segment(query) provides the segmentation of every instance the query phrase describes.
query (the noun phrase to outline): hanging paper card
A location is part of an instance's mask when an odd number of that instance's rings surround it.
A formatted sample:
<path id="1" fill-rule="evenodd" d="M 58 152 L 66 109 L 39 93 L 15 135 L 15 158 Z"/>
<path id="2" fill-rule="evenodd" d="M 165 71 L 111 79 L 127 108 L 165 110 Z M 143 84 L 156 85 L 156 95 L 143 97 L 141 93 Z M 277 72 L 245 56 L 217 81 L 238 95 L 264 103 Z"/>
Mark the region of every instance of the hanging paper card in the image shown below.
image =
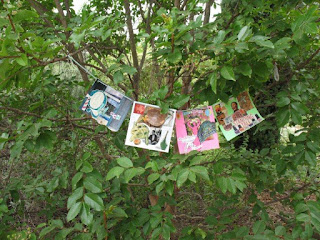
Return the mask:
<path id="1" fill-rule="evenodd" d="M 219 144 L 218 135 L 216 131 L 216 126 L 213 111 L 211 106 L 204 108 L 185 111 L 177 111 L 176 120 L 176 129 L 177 141 L 180 154 L 185 154 L 193 150 L 203 151 L 206 150 L 219 148 Z"/>
<path id="2" fill-rule="evenodd" d="M 138 102 L 134 102 L 131 115 L 125 143 L 126 145 L 158 151 L 163 152 L 169 152 L 170 143 L 176 114 L 176 110 L 170 109 L 167 114 L 162 114 L 161 109 L 157 106 L 147 104 Z"/>
<path id="3" fill-rule="evenodd" d="M 107 126 L 110 130 L 114 131 L 118 131 L 132 105 L 133 101 L 129 98 L 104 83 L 100 80 L 96 80 L 95 82 L 87 94 L 80 107 L 80 109 L 86 113 L 91 115 L 99 124 Z"/>
<path id="4" fill-rule="evenodd" d="M 227 103 L 220 102 L 213 105 L 214 111 L 216 118 L 219 123 L 220 128 L 222 132 L 228 141 L 259 123 L 264 120 L 261 116 L 258 111 L 255 107 L 250 97 L 248 92 L 241 92 L 237 98 L 231 97 Z"/>

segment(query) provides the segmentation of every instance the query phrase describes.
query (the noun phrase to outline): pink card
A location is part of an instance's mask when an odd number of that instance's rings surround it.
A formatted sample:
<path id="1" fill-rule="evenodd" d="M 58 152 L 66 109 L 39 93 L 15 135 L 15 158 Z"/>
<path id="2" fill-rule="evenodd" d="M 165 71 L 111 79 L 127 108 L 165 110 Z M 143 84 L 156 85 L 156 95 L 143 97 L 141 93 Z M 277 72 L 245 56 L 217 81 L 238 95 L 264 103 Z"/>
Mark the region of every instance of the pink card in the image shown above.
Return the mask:
<path id="1" fill-rule="evenodd" d="M 201 151 L 219 148 L 219 144 L 218 135 L 216 131 L 216 127 L 215 120 L 212 107 L 210 106 L 204 108 L 198 109 L 181 111 L 177 111 L 176 116 L 176 130 L 178 146 L 180 154 L 185 154 L 193 150 Z"/>

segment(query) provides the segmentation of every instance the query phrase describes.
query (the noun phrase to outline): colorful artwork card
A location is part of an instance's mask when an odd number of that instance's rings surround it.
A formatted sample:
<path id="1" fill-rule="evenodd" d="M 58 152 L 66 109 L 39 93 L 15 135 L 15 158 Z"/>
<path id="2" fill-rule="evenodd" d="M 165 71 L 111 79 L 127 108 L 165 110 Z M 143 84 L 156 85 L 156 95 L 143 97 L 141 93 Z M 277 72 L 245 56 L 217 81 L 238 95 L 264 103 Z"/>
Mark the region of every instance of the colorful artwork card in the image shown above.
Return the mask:
<path id="1" fill-rule="evenodd" d="M 130 109 L 133 103 L 131 99 L 102 82 L 101 80 L 97 79 L 91 88 L 88 92 L 81 105 L 80 109 L 86 113 L 92 116 L 99 124 L 107 126 L 111 131 L 118 131 Z"/>
<path id="2" fill-rule="evenodd" d="M 170 143 L 175 119 L 176 114 L 176 110 L 170 108 L 168 114 L 162 114 L 161 109 L 157 106 L 147 104 L 139 102 L 134 102 L 131 115 L 128 129 L 125 144 L 131 146 L 153 150 L 163 152 L 169 152 Z"/>
<path id="3" fill-rule="evenodd" d="M 219 148 L 219 144 L 218 135 L 216 129 L 216 125 L 213 110 L 211 106 L 203 108 L 191 110 L 181 111 L 177 111 L 176 118 L 176 129 L 177 141 L 180 154 L 185 154 L 193 150 L 201 151 Z"/>
<path id="4" fill-rule="evenodd" d="M 261 116 L 258 111 L 255 107 L 248 92 L 246 91 L 239 94 L 239 96 L 230 98 L 227 103 L 220 102 L 213 105 L 215 115 L 220 127 L 221 131 L 228 141 L 239 135 L 264 120 Z"/>

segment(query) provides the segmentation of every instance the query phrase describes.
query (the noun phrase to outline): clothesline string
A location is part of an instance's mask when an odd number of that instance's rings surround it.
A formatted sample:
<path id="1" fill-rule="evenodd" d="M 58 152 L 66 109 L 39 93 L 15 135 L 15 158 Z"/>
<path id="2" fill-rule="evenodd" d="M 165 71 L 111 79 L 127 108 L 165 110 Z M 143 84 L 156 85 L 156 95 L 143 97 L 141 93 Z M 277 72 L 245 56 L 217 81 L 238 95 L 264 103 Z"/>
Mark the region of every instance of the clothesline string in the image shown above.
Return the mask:
<path id="1" fill-rule="evenodd" d="M 93 77 L 95 79 L 99 79 L 89 71 L 78 62 L 72 57 L 73 56 L 68 55 L 67 56 L 70 60 L 71 61 L 75 64 L 77 65 L 84 71 L 89 75 Z"/>

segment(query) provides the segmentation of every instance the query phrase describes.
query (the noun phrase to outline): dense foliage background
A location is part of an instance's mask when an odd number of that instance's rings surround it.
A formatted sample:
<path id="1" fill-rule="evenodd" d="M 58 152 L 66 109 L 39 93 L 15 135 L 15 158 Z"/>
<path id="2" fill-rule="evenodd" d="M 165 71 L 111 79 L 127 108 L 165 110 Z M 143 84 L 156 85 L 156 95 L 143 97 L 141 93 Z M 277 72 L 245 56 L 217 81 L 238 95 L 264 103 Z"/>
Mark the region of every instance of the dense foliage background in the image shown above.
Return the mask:
<path id="1" fill-rule="evenodd" d="M 213 0 L 177 0 L 173 1 L 141 0 L 105 1 L 91 0 L 78 15 L 73 9 L 72 0 L 1 0 L 0 11 L 0 129 L 0 239 L 273 239 L 320 239 L 319 137 L 320 51 L 319 26 L 320 5 L 318 1 L 304 0 L 224 0 L 220 3 Z M 220 135 L 221 149 L 180 156 L 176 149 L 176 139 L 172 139 L 171 153 L 165 154 L 124 146 L 124 142 L 128 121 L 115 133 L 89 119 L 78 109 L 83 97 L 95 79 L 68 61 L 68 54 L 105 82 L 136 100 L 160 106 L 165 112 L 169 107 L 183 109 L 212 104 L 219 99 L 226 101 L 230 95 L 235 95 L 248 88 L 257 107 L 266 120 L 229 143 Z M 213 17 L 212 11 L 219 3 L 222 12 Z"/>

